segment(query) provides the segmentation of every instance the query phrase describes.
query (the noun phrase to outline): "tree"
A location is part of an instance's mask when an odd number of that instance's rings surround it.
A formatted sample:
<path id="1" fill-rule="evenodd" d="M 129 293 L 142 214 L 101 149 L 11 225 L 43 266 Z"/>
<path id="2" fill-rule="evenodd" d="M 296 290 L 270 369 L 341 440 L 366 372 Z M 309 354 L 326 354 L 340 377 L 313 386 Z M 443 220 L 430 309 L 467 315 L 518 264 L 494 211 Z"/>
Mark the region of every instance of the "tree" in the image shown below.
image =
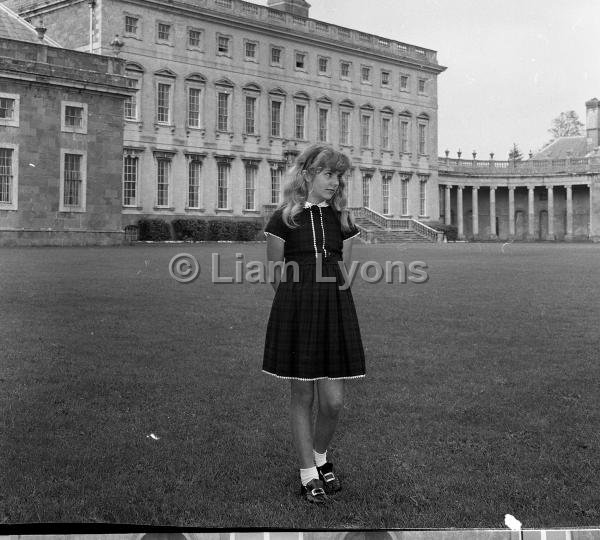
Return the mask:
<path id="1" fill-rule="evenodd" d="M 581 136 L 584 124 L 580 121 L 576 112 L 572 110 L 569 111 L 561 112 L 559 116 L 552 120 L 552 126 L 548 131 L 552 136 L 552 140 L 561 137 Z"/>
<path id="2" fill-rule="evenodd" d="M 523 156 L 517 144 L 513 142 L 513 146 L 509 151 L 509 160 L 519 161 L 522 160 Z"/>

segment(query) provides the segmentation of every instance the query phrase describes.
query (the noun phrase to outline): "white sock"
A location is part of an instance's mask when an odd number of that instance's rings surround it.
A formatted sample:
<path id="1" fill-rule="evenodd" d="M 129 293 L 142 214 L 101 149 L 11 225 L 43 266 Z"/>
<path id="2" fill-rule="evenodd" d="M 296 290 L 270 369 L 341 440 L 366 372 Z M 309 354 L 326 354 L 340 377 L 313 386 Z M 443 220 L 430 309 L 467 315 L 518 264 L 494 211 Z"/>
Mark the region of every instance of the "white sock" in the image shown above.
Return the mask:
<path id="1" fill-rule="evenodd" d="M 316 466 L 319 467 L 323 466 L 327 461 L 327 450 L 323 453 L 322 454 L 313 449 L 314 458 Z"/>
<path id="2" fill-rule="evenodd" d="M 309 467 L 311 468 L 304 469 L 300 469 L 300 472 L 301 482 L 303 486 L 306 486 L 308 482 L 309 482 L 314 479 L 318 479 L 319 478 L 318 473 L 316 467 Z"/>

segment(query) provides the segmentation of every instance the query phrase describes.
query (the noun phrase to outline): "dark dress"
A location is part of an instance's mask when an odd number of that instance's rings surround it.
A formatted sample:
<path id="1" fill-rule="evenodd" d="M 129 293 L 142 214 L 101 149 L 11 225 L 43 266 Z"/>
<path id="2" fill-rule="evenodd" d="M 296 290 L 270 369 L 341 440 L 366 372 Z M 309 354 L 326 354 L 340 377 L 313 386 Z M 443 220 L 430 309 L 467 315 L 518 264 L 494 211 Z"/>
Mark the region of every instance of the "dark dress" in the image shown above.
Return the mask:
<path id="1" fill-rule="evenodd" d="M 286 267 L 286 280 L 282 278 L 274 298 L 266 334 L 263 364 L 263 372 L 283 378 L 306 380 L 356 378 L 365 376 L 365 359 L 355 307 L 350 288 L 341 291 L 339 287 L 345 282 L 338 262 L 342 261 L 342 241 L 358 234 L 358 228 L 346 234 L 342 232 L 338 213 L 332 207 L 313 205 L 296 216 L 297 228 L 288 228 L 283 221 L 281 208 L 273 214 L 265 229 L 265 233 L 275 235 L 285 241 L 284 254 L 285 262 L 297 262 L 298 279 L 294 279 L 294 269 L 291 264 Z M 320 277 L 335 277 L 335 281 L 317 282 L 317 252 L 322 258 Z"/>

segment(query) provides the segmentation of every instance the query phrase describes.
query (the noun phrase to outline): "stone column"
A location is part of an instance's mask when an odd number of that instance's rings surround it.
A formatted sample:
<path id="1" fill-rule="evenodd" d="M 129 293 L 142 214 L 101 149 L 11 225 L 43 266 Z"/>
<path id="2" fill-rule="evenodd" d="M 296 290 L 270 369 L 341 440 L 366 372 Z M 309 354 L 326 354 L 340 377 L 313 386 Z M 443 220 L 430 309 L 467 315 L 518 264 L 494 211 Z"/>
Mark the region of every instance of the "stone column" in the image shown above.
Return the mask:
<path id="1" fill-rule="evenodd" d="M 498 232 L 496 229 L 496 187 L 490 187 L 489 202 L 490 200 L 490 239 L 497 239 Z"/>
<path id="2" fill-rule="evenodd" d="M 474 186 L 472 189 L 472 230 L 474 239 L 477 239 L 479 234 L 478 227 L 478 189 L 480 188 Z"/>
<path id="3" fill-rule="evenodd" d="M 453 186 L 447 185 L 446 184 L 445 195 L 445 224 L 447 225 L 451 225 L 451 187 Z"/>
<path id="4" fill-rule="evenodd" d="M 534 192 L 535 186 L 527 186 L 528 192 L 528 240 L 535 240 L 535 223 L 534 200 Z"/>
<path id="5" fill-rule="evenodd" d="M 566 185 L 566 212 L 567 216 L 566 229 L 566 233 L 565 240 L 573 240 L 573 215 L 572 192 L 572 185 Z"/>
<path id="6" fill-rule="evenodd" d="M 515 187 L 508 187 L 509 203 L 509 211 L 508 209 L 509 215 L 509 239 L 513 239 L 515 235 L 515 218 L 514 213 L 515 215 L 514 193 Z"/>
<path id="7" fill-rule="evenodd" d="M 464 239 L 463 213 L 463 187 L 458 185 L 457 190 L 457 221 L 458 235 L 458 239 Z"/>
<path id="8" fill-rule="evenodd" d="M 588 183 L 590 184 L 587 184 L 589 192 L 589 211 L 588 234 L 588 239 L 591 240 L 593 239 L 593 233 L 592 235 L 593 225 L 593 212 L 592 187 L 592 183 Z"/>
<path id="9" fill-rule="evenodd" d="M 553 186 L 547 186 L 548 215 L 548 219 L 547 240 L 555 240 L 554 227 L 554 207 Z"/>

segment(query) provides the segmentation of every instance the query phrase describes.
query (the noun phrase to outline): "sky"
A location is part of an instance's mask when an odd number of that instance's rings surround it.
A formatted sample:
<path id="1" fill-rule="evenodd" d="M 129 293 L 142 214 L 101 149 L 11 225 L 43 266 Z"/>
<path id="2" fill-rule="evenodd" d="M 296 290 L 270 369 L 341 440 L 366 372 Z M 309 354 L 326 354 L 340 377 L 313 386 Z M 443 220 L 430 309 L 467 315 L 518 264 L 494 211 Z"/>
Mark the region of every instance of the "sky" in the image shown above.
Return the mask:
<path id="1" fill-rule="evenodd" d="M 448 68 L 438 78 L 438 149 L 441 156 L 447 148 L 454 158 L 458 149 L 470 157 L 473 150 L 477 151 L 479 159 L 488 159 L 490 151 L 495 153 L 495 159 L 507 159 L 508 152 L 515 142 L 525 155 L 531 150 L 535 152 L 549 141 L 551 121 L 564 111 L 574 110 L 585 125 L 585 102 L 594 97 L 600 98 L 600 63 L 598 59 L 597 36 L 600 32 L 600 0 L 370 0 L 308 0 L 311 5 L 309 17 L 438 51 L 438 62 Z M 266 5 L 267 0 L 254 0 L 257 4 Z"/>

